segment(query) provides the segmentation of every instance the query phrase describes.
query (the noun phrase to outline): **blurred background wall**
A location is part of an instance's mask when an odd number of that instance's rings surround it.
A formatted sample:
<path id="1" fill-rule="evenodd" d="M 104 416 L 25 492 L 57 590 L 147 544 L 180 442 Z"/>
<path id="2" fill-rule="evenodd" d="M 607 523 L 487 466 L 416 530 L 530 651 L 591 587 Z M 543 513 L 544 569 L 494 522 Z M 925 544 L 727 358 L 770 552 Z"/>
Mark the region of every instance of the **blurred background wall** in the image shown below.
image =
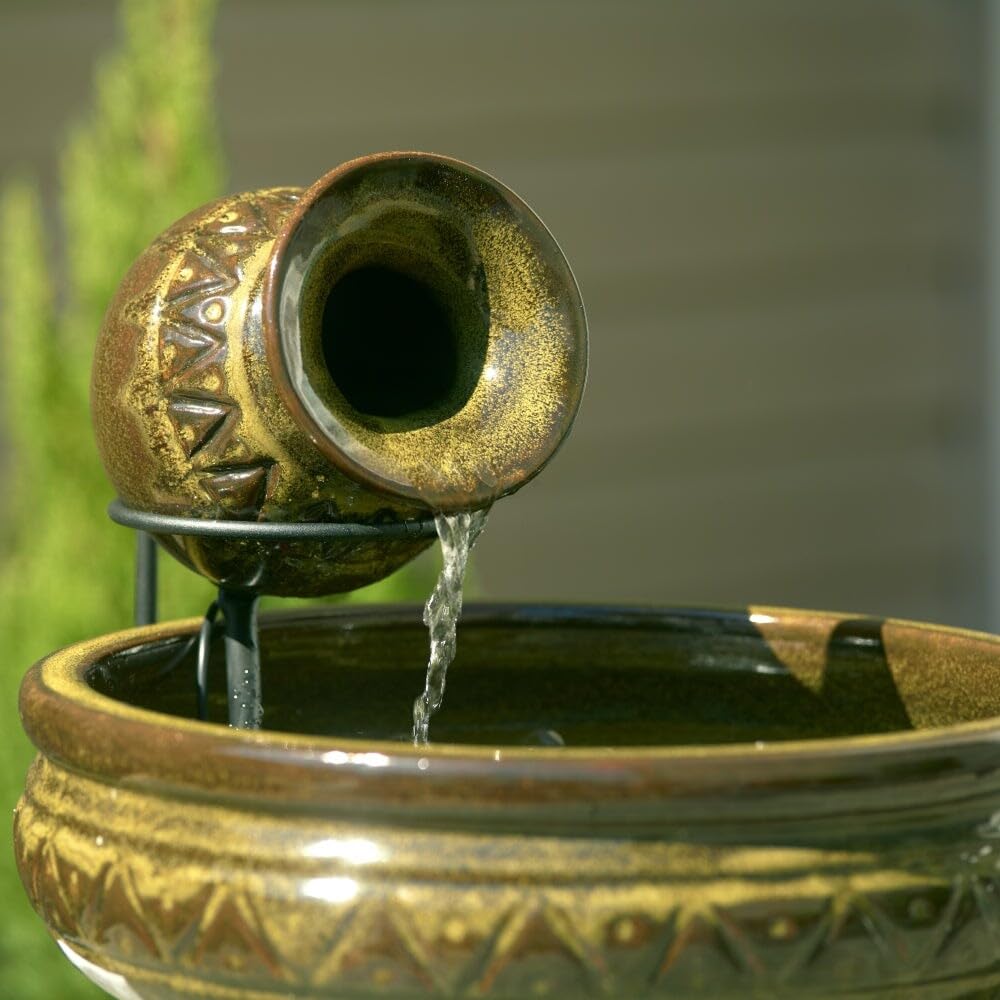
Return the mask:
<path id="1" fill-rule="evenodd" d="M 234 190 L 273 184 L 304 184 L 348 157 L 385 148 L 425 148 L 465 158 L 497 175 L 533 205 L 553 230 L 577 272 L 592 323 L 592 376 L 575 433 L 545 475 L 495 512 L 478 554 L 478 590 L 493 598 L 743 604 L 776 602 L 893 614 L 978 626 L 997 624 L 988 600 L 987 330 L 983 274 L 985 3 L 938 0 L 689 0 L 567 0 L 563 2 L 232 0 L 222 5 L 216 32 L 220 129 Z M 62 130 L 86 101 L 94 59 L 115 37 L 113 3 L 4 3 L 0 26 L 0 177 L 25 166 L 51 181 Z"/>

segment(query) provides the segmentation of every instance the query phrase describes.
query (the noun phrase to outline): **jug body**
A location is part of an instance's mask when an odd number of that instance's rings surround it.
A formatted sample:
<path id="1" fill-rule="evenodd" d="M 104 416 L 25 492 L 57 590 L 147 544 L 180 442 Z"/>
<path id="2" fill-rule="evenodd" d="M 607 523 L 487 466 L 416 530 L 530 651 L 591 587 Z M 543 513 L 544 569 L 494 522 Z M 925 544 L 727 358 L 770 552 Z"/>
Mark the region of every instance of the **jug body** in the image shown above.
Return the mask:
<path id="1" fill-rule="evenodd" d="M 102 459 L 123 501 L 134 509 L 178 516 L 275 522 L 340 521 L 374 524 L 420 519 L 430 512 L 482 508 L 520 487 L 546 463 L 566 435 L 576 412 L 586 372 L 586 326 L 578 290 L 561 252 L 544 226 L 514 194 L 473 167 L 430 154 L 383 154 L 343 165 L 308 189 L 278 188 L 226 197 L 183 218 L 154 241 L 126 275 L 108 311 L 96 351 L 92 385 L 93 416 Z M 277 594 L 311 595 L 355 589 L 395 570 L 429 544 L 425 537 L 270 542 L 162 533 L 157 540 L 174 555 L 215 582 Z"/>

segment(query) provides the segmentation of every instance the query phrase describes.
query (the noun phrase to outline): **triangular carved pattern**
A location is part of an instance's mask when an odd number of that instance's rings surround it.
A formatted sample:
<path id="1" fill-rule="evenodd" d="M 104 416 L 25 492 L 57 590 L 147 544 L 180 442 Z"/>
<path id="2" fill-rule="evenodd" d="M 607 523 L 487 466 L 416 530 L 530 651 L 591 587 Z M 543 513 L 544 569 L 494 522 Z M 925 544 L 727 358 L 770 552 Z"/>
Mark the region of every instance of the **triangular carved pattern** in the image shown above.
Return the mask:
<path id="1" fill-rule="evenodd" d="M 260 511 L 268 494 L 272 476 L 276 474 L 277 466 L 270 459 L 244 465 L 222 465 L 209 467 L 199 481 L 201 487 L 211 500 L 215 507 L 235 516 L 252 516 Z"/>
<path id="2" fill-rule="evenodd" d="M 268 937 L 252 902 L 245 895 L 226 886 L 218 886 L 208 899 L 201 917 L 191 937 L 191 948 L 184 957 L 193 967 L 203 971 L 215 971 L 238 976 L 256 976 L 263 973 L 273 980 L 280 981 L 291 978 Z"/>
<path id="3" fill-rule="evenodd" d="M 170 284 L 164 296 L 164 301 L 175 307 L 213 295 L 231 292 L 236 286 L 235 276 L 217 262 L 199 254 L 193 249 L 184 252 Z"/>
<path id="4" fill-rule="evenodd" d="M 235 422 L 234 413 L 236 408 L 232 403 L 209 397 L 178 395 L 171 396 L 168 403 L 167 412 L 187 457 L 191 460 L 201 451 L 218 440 L 226 426 L 230 435 Z"/>
<path id="5" fill-rule="evenodd" d="M 227 350 L 225 340 L 218 332 L 182 323 L 170 322 L 168 317 L 162 321 L 160 330 L 159 357 L 160 370 L 169 399 L 174 394 L 183 395 L 186 384 L 189 389 L 205 384 L 223 385 L 225 377 L 224 367 Z"/>
<path id="6" fill-rule="evenodd" d="M 81 934 L 85 913 L 74 906 L 65 889 L 65 884 L 70 877 L 71 867 L 61 863 L 58 855 L 50 840 L 43 839 L 32 860 L 29 880 L 32 898 L 42 902 L 46 921 L 67 935 Z"/>
<path id="7" fill-rule="evenodd" d="M 853 988 L 868 982 L 912 983 L 932 968 L 938 975 L 955 960 L 968 972 L 971 958 L 991 966 L 1000 943 L 1000 887 L 995 879 L 969 876 L 936 891 L 809 900 L 809 906 L 791 900 L 783 913 L 768 905 L 767 927 L 755 914 L 709 906 L 677 913 L 665 920 L 630 912 L 608 918 L 598 941 L 564 910 L 536 897 L 500 914 L 486 944 L 470 939 L 461 975 L 445 980 L 420 932 L 421 916 L 393 897 L 379 895 L 323 911 L 333 934 L 308 967 L 286 961 L 250 898 L 230 885 L 200 886 L 167 907 L 158 893 L 145 897 L 129 866 L 107 864 L 95 879 L 78 870 L 44 838 L 25 849 L 21 864 L 33 898 L 57 932 L 110 949 L 115 955 L 146 964 L 177 963 L 193 972 L 209 965 L 232 982 L 262 974 L 274 981 L 315 989 L 349 980 L 359 987 L 401 984 L 412 990 L 475 997 L 507 996 L 512 982 L 534 984 L 551 996 L 602 997 L 622 995 L 622 989 L 649 998 L 681 996 L 693 985 L 679 974 L 689 958 L 718 984 L 730 981 L 735 996 L 746 990 L 795 987 L 796 983 L 826 981 L 834 988 L 848 983 L 822 978 L 830 968 L 853 969 Z M 619 958 L 637 942 L 636 933 L 653 935 L 654 946 L 635 950 L 641 965 L 623 975 Z M 917 924 L 921 929 L 920 946 L 911 947 Z"/>
<path id="8" fill-rule="evenodd" d="M 601 996 L 609 984 L 607 965 L 600 951 L 591 946 L 564 911 L 540 900 L 515 908 L 501 921 L 481 965 L 475 970 L 466 991 L 469 996 L 480 997 L 524 991 L 547 995 Z"/>
<path id="9" fill-rule="evenodd" d="M 677 913 L 667 927 L 662 943 L 662 956 L 652 972 L 649 982 L 654 996 L 675 996 L 701 990 L 704 980 L 726 988 L 733 988 L 754 979 L 756 963 L 747 958 L 747 948 L 733 928 L 724 927 L 714 909 L 707 907 L 702 909 Z"/>
<path id="10" fill-rule="evenodd" d="M 169 420 L 206 500 L 218 509 L 237 516 L 257 517 L 275 480 L 276 466 L 272 458 L 257 454 L 238 432 L 243 418 L 239 404 L 226 393 L 226 321 L 233 307 L 232 294 L 239 285 L 242 262 L 264 240 L 272 239 L 299 197 L 293 190 L 279 189 L 254 197 L 227 202 L 200 223 L 191 248 L 185 250 L 163 297 L 160 314 L 159 364 Z"/>
<path id="11" fill-rule="evenodd" d="M 413 918 L 418 916 L 378 898 L 371 898 L 356 904 L 341 923 L 329 949 L 309 975 L 309 983 L 318 988 L 335 984 L 339 987 L 351 986 L 360 989 L 369 984 L 385 989 L 434 993 L 441 985 L 428 954 L 415 929 Z"/>
<path id="12" fill-rule="evenodd" d="M 89 931 L 97 945 L 114 947 L 115 951 L 133 960 L 162 958 L 159 948 L 140 900 L 130 869 L 124 866 L 114 866 L 109 864 L 102 882 Z"/>

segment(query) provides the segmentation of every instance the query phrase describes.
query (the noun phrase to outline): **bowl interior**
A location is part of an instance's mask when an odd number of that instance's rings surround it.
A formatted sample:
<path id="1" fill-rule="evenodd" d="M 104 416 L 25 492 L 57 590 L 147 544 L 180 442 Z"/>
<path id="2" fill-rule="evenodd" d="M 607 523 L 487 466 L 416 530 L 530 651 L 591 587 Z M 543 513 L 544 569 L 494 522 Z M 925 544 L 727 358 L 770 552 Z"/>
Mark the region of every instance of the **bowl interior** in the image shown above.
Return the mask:
<path id="1" fill-rule="evenodd" d="M 581 608 L 472 607 L 459 626 L 458 655 L 449 673 L 444 706 L 431 723 L 432 742 L 478 745 L 657 746 L 771 742 L 896 732 L 950 725 L 1000 715 L 1000 644 L 992 637 L 900 622 L 770 609 L 734 612 Z M 409 742 L 413 701 L 423 688 L 428 639 L 417 608 L 308 612 L 262 618 L 265 729 L 303 734 Z M 100 660 L 87 672 L 88 683 L 98 692 L 137 707 L 179 717 L 194 718 L 194 651 L 187 635 L 135 647 Z M 219 639 L 210 666 L 210 720 L 223 725 L 226 717 L 225 670 Z"/>

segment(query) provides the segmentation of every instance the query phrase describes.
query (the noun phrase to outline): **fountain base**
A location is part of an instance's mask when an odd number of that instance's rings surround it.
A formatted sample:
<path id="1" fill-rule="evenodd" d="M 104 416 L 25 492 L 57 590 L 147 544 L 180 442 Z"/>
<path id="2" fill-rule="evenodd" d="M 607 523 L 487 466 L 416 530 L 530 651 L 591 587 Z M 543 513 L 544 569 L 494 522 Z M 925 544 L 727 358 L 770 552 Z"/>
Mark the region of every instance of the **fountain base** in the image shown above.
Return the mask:
<path id="1" fill-rule="evenodd" d="M 743 612 L 515 607 L 466 609 L 446 700 L 428 748 L 409 745 L 410 704 L 421 683 L 426 636 L 415 609 L 312 611 L 262 618 L 265 729 L 244 732 L 195 720 L 194 652 L 164 672 L 199 626 L 196 620 L 145 627 L 69 647 L 32 668 L 21 691 L 24 723 L 39 751 L 15 819 L 17 863 L 33 904 L 74 962 L 120 997 L 538 997 L 973 997 L 1000 988 L 1000 638 L 929 626 L 766 608 Z M 222 659 L 210 665 L 209 718 L 226 720 Z M 553 730 L 568 746 L 545 746 Z"/>

